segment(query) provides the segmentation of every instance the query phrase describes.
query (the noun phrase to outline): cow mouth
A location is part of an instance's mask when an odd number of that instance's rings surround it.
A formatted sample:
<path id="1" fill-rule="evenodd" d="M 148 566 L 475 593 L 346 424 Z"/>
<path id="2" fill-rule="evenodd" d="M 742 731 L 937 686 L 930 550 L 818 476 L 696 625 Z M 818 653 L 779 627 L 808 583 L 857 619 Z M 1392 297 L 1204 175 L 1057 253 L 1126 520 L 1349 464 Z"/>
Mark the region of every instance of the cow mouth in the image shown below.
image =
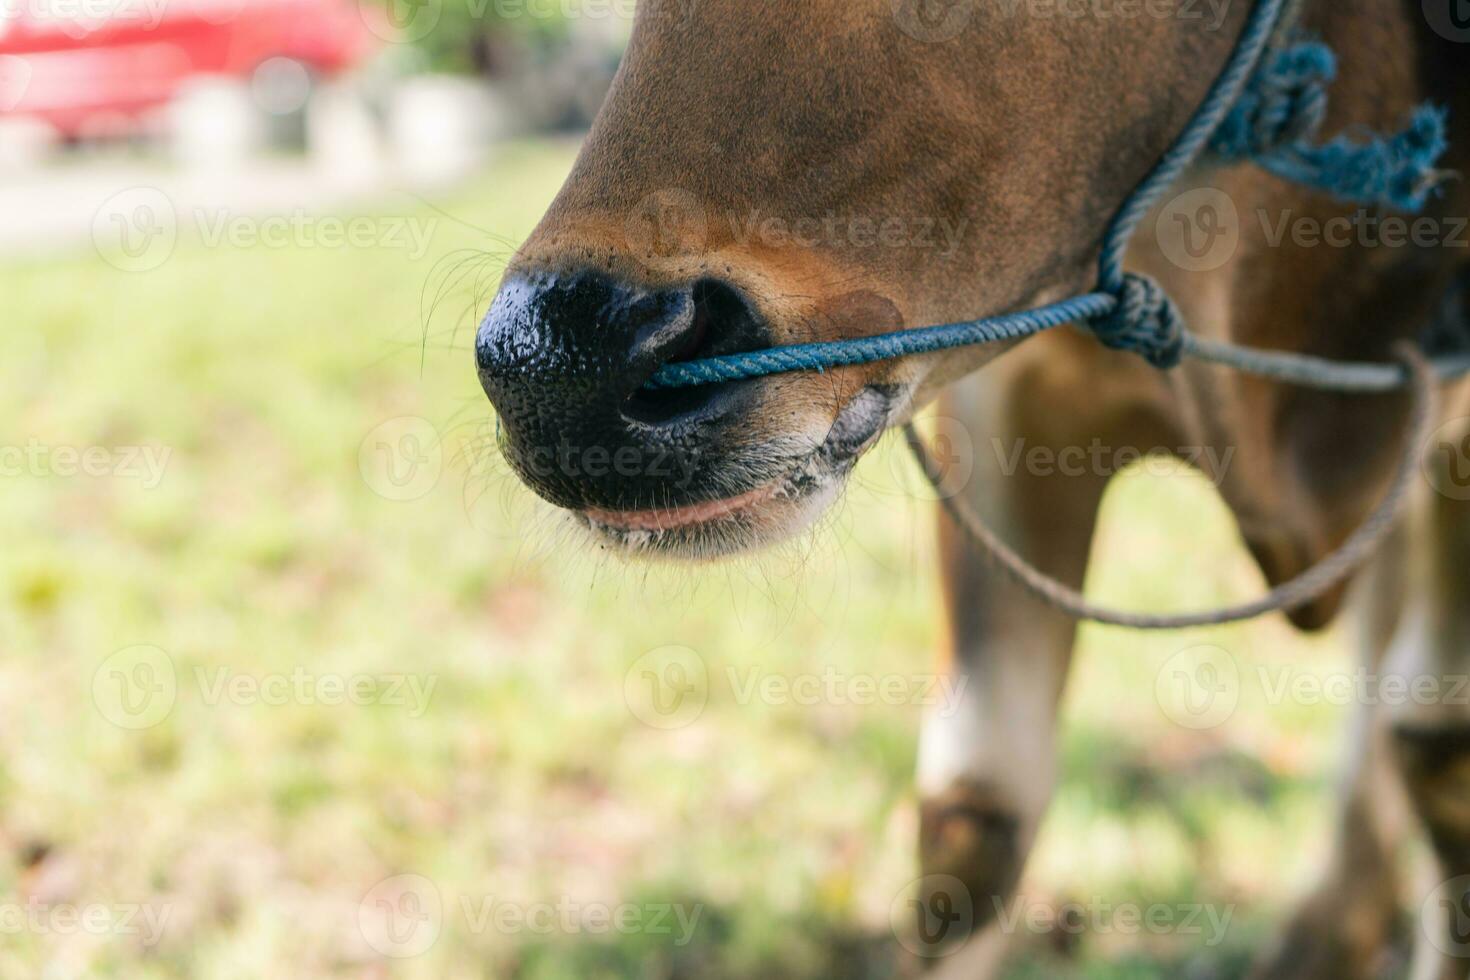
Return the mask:
<path id="1" fill-rule="evenodd" d="M 854 465 L 892 423 L 899 398 L 896 389 L 874 386 L 863 389 L 841 412 L 816 447 L 795 456 L 778 477 L 759 482 L 724 497 L 664 507 L 633 510 L 610 510 L 588 506 L 573 512 L 577 519 L 600 543 L 624 554 L 712 560 L 793 536 L 814 522 L 831 504 Z M 737 463 L 728 483 L 742 486 Z"/>
<path id="2" fill-rule="evenodd" d="M 589 507 L 582 512 L 589 522 L 622 532 L 643 531 L 667 531 L 698 526 L 719 520 L 737 518 L 746 510 L 757 506 L 773 497 L 782 486 L 784 481 L 778 480 L 731 497 L 666 508 L 628 511 L 612 511 Z"/>

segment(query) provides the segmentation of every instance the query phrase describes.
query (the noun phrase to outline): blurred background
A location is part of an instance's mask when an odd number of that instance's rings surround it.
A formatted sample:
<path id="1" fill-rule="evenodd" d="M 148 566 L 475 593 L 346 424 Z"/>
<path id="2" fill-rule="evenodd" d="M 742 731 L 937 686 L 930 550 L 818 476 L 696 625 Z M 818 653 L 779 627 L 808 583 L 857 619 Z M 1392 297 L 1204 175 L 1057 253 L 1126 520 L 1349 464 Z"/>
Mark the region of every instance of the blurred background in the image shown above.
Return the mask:
<path id="1" fill-rule="evenodd" d="M 916 870 L 913 761 L 921 711 L 930 710 L 940 629 L 928 494 L 893 440 L 869 455 L 836 513 L 807 540 L 753 560 L 696 569 L 631 568 L 586 550 L 512 478 L 496 454 L 495 423 L 472 370 L 470 340 L 504 262 L 555 193 L 610 80 L 630 27 L 632 0 L 14 0 L 0 4 L 0 818 L 0 977 L 875 978 L 915 974 L 901 925 Z M 1340 634 L 1305 643 L 1275 622 L 1154 638 L 1085 628 L 1067 701 L 1063 781 L 1022 887 L 1015 978 L 1234 978 L 1324 858 L 1344 710 L 1328 702 L 1271 704 L 1270 669 L 1330 678 L 1350 669 Z M 1109 493 L 1090 588 L 1099 599 L 1144 608 L 1194 608 L 1262 588 L 1207 480 L 1179 466 L 1133 465 Z M 1237 671 L 1222 710 L 1173 701 L 1170 667 L 1198 652 Z M 1154 928 L 1119 915 L 1127 908 L 1173 910 Z M 647 688 L 647 677 L 679 679 L 672 701 Z"/>

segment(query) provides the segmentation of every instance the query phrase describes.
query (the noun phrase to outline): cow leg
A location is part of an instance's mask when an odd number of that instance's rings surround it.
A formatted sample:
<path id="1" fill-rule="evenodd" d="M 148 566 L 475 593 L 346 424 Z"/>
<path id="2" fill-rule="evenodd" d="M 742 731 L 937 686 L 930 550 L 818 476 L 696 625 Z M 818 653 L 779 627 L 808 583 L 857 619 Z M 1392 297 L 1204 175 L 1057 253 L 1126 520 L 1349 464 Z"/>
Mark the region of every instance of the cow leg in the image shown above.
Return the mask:
<path id="1" fill-rule="evenodd" d="M 1252 974 L 1253 980 L 1368 980 L 1382 975 L 1400 913 L 1399 850 L 1412 820 L 1396 768 L 1389 712 L 1374 699 L 1357 707 L 1349 750 L 1349 762 L 1329 865 L 1321 881 L 1295 913 L 1280 938 Z M 1359 579 L 1352 604 L 1358 661 L 1366 676 L 1379 676 L 1399 622 L 1405 590 L 1405 534 L 1398 534 Z"/>
<path id="2" fill-rule="evenodd" d="M 921 882 L 914 909 L 917 940 L 905 943 L 940 967 L 939 976 L 988 977 L 1006 951 L 999 915 L 1016 886 L 1052 792 L 1056 770 L 1056 720 L 1078 624 L 1031 597 L 979 555 L 945 516 L 940 516 L 940 550 L 948 628 L 943 669 L 950 674 L 956 701 L 929 709 L 923 725 L 918 766 Z M 1063 471 L 1026 465 L 1029 451 L 1086 447 L 1097 437 L 1114 445 L 1157 445 L 1134 432 L 1078 430 L 1084 420 L 1102 413 L 1072 407 L 1078 387 L 1052 388 L 1041 371 L 1027 373 L 1022 362 L 953 389 L 940 408 L 951 446 L 973 445 L 974 472 L 960 493 L 1004 537 L 1051 574 L 1073 584 L 1083 580 L 1097 508 L 1108 476 L 1077 465 Z"/>
<path id="3" fill-rule="evenodd" d="M 1467 443 L 1456 438 L 1431 447 L 1430 466 L 1437 468 L 1428 503 L 1417 511 L 1415 529 L 1415 576 L 1412 581 L 1412 613 L 1394 658 L 1408 675 L 1425 679 L 1434 685 L 1395 712 L 1393 732 L 1396 753 L 1409 796 L 1429 838 L 1438 867 L 1433 881 L 1416 897 L 1421 922 L 1412 977 L 1416 980 L 1462 980 L 1470 976 L 1470 498 L 1464 476 L 1470 460 L 1464 457 Z"/>

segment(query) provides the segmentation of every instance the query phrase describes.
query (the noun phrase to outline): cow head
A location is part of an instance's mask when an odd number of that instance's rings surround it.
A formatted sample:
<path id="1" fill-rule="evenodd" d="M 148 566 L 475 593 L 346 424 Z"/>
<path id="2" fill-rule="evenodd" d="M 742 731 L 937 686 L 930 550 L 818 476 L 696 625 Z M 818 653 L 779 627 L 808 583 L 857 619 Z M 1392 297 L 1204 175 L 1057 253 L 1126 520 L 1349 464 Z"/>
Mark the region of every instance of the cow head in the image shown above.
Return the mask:
<path id="1" fill-rule="evenodd" d="M 1250 5 L 1181 0 L 918 0 L 642 0 L 620 73 L 565 185 L 533 235 L 516 254 L 476 339 L 478 373 L 502 423 L 506 458 L 531 487 L 620 549 L 696 557 L 722 554 L 792 534 L 828 507 L 859 454 L 945 384 L 996 355 L 994 347 L 680 390 L 648 391 L 645 381 L 666 362 L 958 321 L 1032 306 L 1089 286 L 1102 233 L 1113 212 L 1188 122 L 1231 50 Z"/>

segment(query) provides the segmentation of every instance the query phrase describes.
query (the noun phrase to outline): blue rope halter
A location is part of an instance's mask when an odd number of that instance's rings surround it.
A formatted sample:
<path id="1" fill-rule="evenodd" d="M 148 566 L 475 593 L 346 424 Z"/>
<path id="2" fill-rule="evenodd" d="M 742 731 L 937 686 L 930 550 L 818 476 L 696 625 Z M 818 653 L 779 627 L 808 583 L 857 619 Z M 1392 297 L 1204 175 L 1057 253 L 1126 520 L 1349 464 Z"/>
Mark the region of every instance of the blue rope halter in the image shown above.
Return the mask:
<path id="1" fill-rule="evenodd" d="M 1172 368 L 1186 355 L 1258 374 L 1337 391 L 1384 391 L 1402 387 L 1409 380 L 1403 364 L 1348 364 L 1292 353 L 1259 350 L 1197 338 L 1188 331 L 1182 313 L 1159 284 L 1151 278 L 1123 271 L 1124 253 L 1142 221 L 1180 176 L 1208 148 L 1224 160 L 1251 160 L 1276 175 L 1354 202 L 1387 204 L 1412 213 L 1423 209 L 1440 178 L 1433 166 L 1447 148 L 1445 110 L 1431 106 L 1420 107 L 1403 133 L 1357 142 L 1343 135 L 1322 146 L 1312 143 L 1326 113 L 1326 86 L 1336 77 L 1336 60 L 1330 49 L 1318 42 L 1300 41 L 1268 54 L 1290 0 L 1260 0 L 1226 67 L 1180 137 L 1118 211 L 1104 236 L 1096 291 L 1032 310 L 863 338 L 794 345 L 665 365 L 647 382 L 649 388 L 676 388 L 866 363 L 972 345 L 1019 339 L 1071 322 L 1084 322 L 1105 346 L 1138 354 L 1160 369 Z M 1441 377 L 1470 372 L 1470 355 L 1436 361 Z"/>

